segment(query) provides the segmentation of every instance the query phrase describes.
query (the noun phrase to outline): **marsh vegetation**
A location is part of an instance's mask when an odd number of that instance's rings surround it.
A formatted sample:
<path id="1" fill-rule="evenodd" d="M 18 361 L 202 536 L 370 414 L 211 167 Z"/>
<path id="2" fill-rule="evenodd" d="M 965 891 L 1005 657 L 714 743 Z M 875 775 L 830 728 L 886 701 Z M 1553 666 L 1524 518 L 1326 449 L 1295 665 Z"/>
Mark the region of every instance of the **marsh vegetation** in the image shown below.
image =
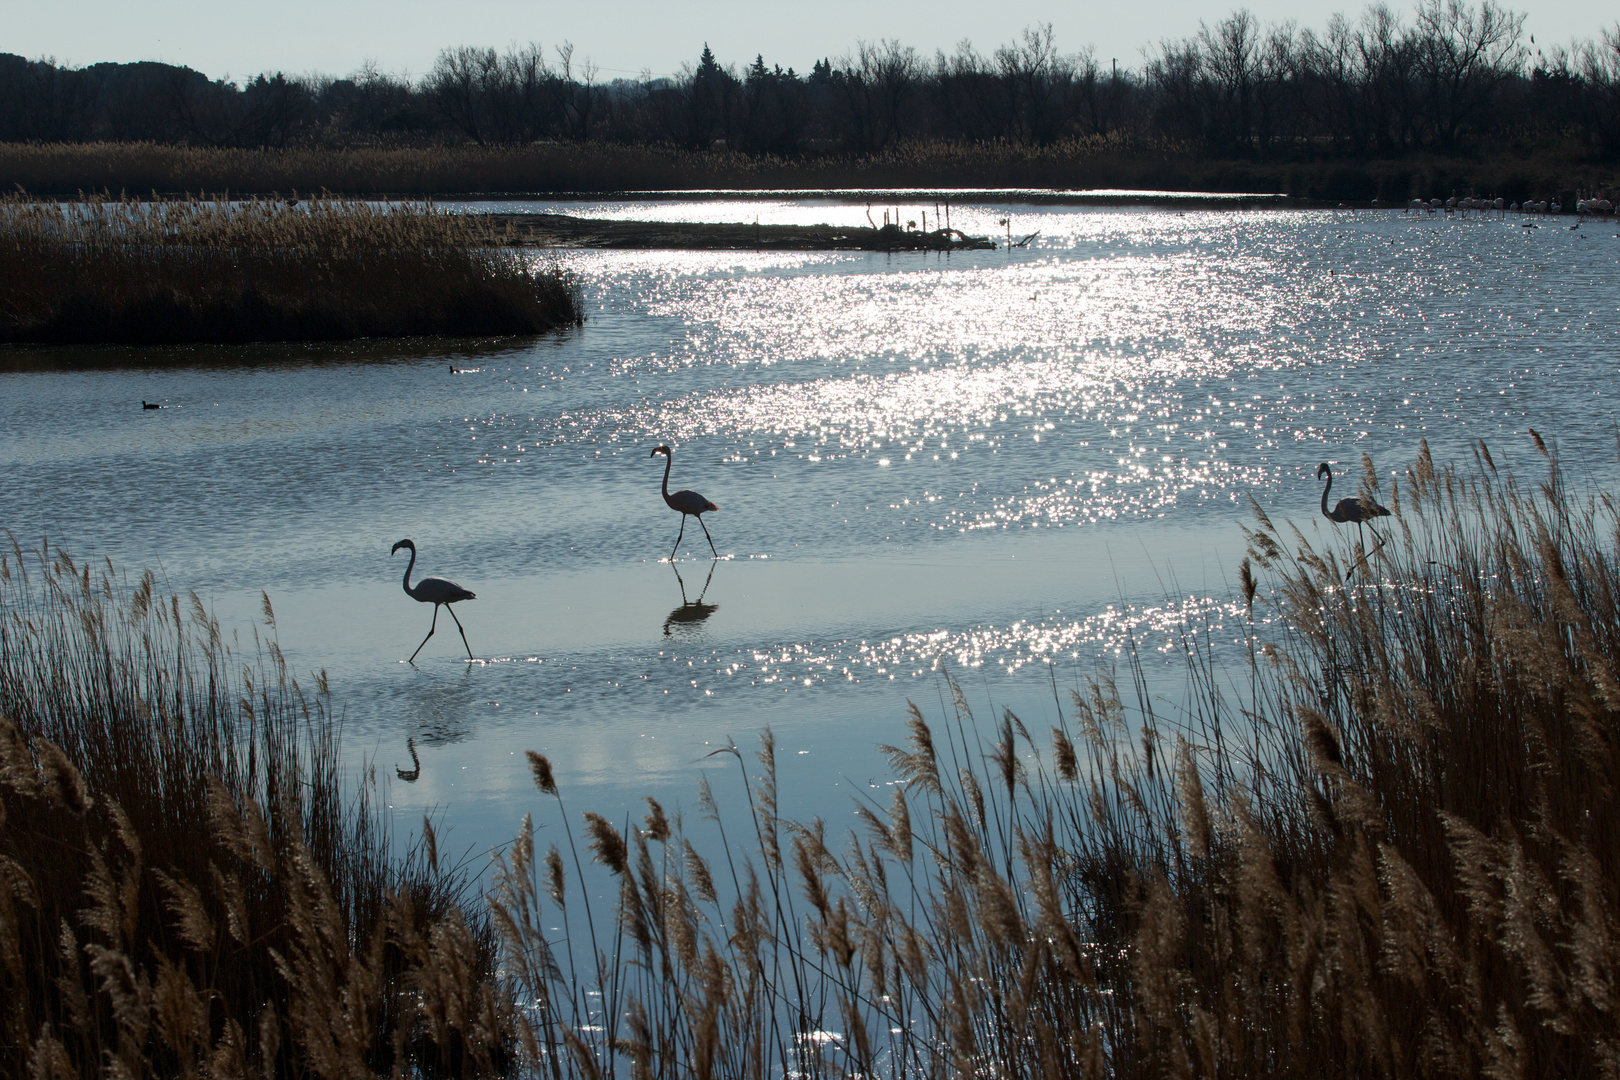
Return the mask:
<path id="1" fill-rule="evenodd" d="M 323 197 L 304 200 L 201 198 L 145 201 L 98 196 L 58 203 L 17 195 L 0 201 L 0 277 L 8 283 L 0 297 L 0 341 L 156 344 L 177 342 L 313 340 L 438 334 L 457 336 L 529 334 L 578 322 L 582 316 L 576 283 L 562 266 L 504 248 L 502 237 L 465 216 L 450 215 L 424 203 L 382 204 Z"/>
<path id="2" fill-rule="evenodd" d="M 1058 41 L 1047 24 L 985 52 L 969 43 L 929 56 L 898 40 L 866 41 L 801 73 L 760 56 L 730 63 L 707 49 L 673 76 L 605 80 L 569 46 L 447 47 L 417 81 L 366 68 L 347 77 L 266 75 L 237 84 L 164 64 L 100 64 L 77 69 L 0 54 L 0 175 L 37 193 L 85 190 L 320 190 L 397 193 L 610 191 L 684 187 L 1086 186 L 1271 191 L 1332 200 L 1468 195 L 1548 198 L 1615 185 L 1620 143 L 1620 26 L 1594 27 L 1591 38 L 1537 48 L 1525 32 L 1525 16 L 1490 1 L 1420 0 L 1407 13 L 1379 3 L 1316 27 L 1263 22 L 1244 8 L 1148 47 L 1134 67 Z"/>
<path id="3" fill-rule="evenodd" d="M 1612 972 L 1620 965 L 1620 835 L 1615 778 L 1620 767 L 1620 510 L 1607 494 L 1575 492 L 1538 435 L 1546 472 L 1535 482 L 1500 473 L 1483 443 L 1468 467 L 1436 467 L 1426 448 L 1401 478 L 1381 486 L 1367 462 L 1362 493 L 1391 507 L 1388 545 L 1319 548 L 1256 508 L 1234 603 L 1244 630 L 1224 645 L 1201 623 L 1184 627 L 1187 690 L 1178 713 L 1157 706 L 1136 658 L 1075 688 L 1058 724 L 1035 732 L 1013 714 L 976 718 L 959 689 L 946 716 L 909 715 L 886 801 L 857 801 L 855 830 L 779 817 L 774 739 L 719 754 L 736 781 L 702 788 L 691 823 L 649 801 L 644 819 L 622 827 L 567 805 L 552 761 L 530 754 L 537 820 L 497 860 L 478 916 L 456 905 L 463 878 L 438 869 L 431 830 L 401 865 L 383 859 L 364 804 L 338 799 L 321 695 L 298 687 L 270 643 L 252 678 L 239 675 L 207 613 L 49 555 L 28 578 L 16 553 L 4 562 L 0 705 L 5 712 L 0 945 L 9 1013 L 2 1052 L 54 1075 L 92 1074 L 109 1053 L 139 1076 L 205 1060 L 216 1074 L 341 1076 L 356 1063 L 415 1062 L 424 1073 L 500 1071 L 516 1063 L 545 1076 L 1006 1075 L 1436 1076 L 1597 1074 L 1614 1061 Z M 204 989 L 252 970 L 251 991 Z M 208 842 L 186 846 L 187 822 L 206 820 Z M 233 963 L 263 946 L 264 967 Z"/>
<path id="4" fill-rule="evenodd" d="M 0 1002 L 0 1073 L 10 1076 L 361 1076 L 400 1070 L 442 1075 L 494 1070 L 514 1049 L 502 1039 L 511 1005 L 495 976 L 495 937 L 487 915 L 463 908 L 469 877 L 439 857 L 429 825 L 404 856 L 395 858 L 369 783 L 344 788 L 338 768 L 338 731 L 323 673 L 301 681 L 289 670 L 273 635 L 274 610 L 263 600 L 264 637 L 227 635 L 196 598 L 162 594 L 150 572 L 135 582 L 47 548 L 28 555 L 16 548 L 0 556 Z"/>

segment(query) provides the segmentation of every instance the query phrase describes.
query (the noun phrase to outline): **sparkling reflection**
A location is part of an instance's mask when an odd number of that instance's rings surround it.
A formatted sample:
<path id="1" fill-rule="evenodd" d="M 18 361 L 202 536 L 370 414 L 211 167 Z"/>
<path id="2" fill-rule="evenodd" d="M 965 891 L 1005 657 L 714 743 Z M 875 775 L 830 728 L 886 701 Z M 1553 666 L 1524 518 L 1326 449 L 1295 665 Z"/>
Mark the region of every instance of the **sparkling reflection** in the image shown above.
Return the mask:
<path id="1" fill-rule="evenodd" d="M 1428 441 L 1438 461 L 1466 459 L 1480 438 L 1525 476 L 1542 468 L 1522 433 L 1536 425 L 1598 485 L 1613 483 L 1614 380 L 1620 323 L 1620 245 L 1611 238 L 1486 219 L 1359 213 L 1026 206 L 963 195 L 951 223 L 969 232 L 1040 234 L 1029 249 L 934 254 L 573 252 L 590 308 L 584 328 L 532 341 L 167 350 L 144 366 L 72 349 L 0 355 L 0 460 L 8 477 L 0 517 L 27 544 L 40 537 L 132 569 L 151 566 L 249 626 L 262 588 L 275 598 L 284 649 L 297 669 L 328 668 L 356 754 L 381 763 L 403 805 L 483 806 L 491 841 L 508 838 L 524 748 L 547 749 L 601 786 L 676 783 L 684 795 L 706 743 L 773 723 L 808 749 L 846 754 L 890 737 L 906 698 L 934 685 L 941 669 L 971 673 L 995 703 L 1050 702 L 1048 663 L 1081 671 L 1135 649 L 1174 670 L 1183 620 L 1209 620 L 1214 641 L 1240 657 L 1244 615 L 1229 602 L 1249 499 L 1324 544 L 1317 462 L 1354 474 L 1365 452 L 1387 480 Z M 477 593 L 480 666 L 428 649 L 415 672 L 398 663 L 417 639 L 386 552 L 409 534 Z M 672 524 L 646 457 L 661 442 L 681 451 L 684 479 L 720 504 L 718 541 L 735 562 L 663 564 Z M 862 223 L 866 204 L 785 199 L 669 206 L 711 220 Z M 619 201 L 567 208 L 601 216 L 650 216 L 648 204 Z M 898 206 L 905 218 L 935 207 L 920 198 Z M 142 417 L 141 398 L 175 406 Z"/>

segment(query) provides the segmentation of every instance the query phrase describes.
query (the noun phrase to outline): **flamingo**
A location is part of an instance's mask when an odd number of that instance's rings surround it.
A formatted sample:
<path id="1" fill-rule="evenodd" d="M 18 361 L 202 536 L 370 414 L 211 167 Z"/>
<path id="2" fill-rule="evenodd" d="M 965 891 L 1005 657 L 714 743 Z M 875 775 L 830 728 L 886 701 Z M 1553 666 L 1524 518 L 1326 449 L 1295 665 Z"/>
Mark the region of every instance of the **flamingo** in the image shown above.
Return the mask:
<path id="1" fill-rule="evenodd" d="M 666 455 L 666 469 L 663 479 L 662 496 L 668 507 L 683 513 L 681 529 L 670 557 L 673 561 L 684 533 L 685 515 L 697 517 L 716 559 L 718 554 L 701 518 L 702 513 L 718 510 L 718 506 L 692 490 L 681 490 L 671 494 L 668 488 L 668 480 L 672 465 L 672 449 L 665 444 L 652 449 L 650 456 Z"/>
<path id="2" fill-rule="evenodd" d="M 1323 492 L 1321 506 L 1323 515 L 1337 524 L 1349 522 L 1357 523 L 1359 532 L 1364 524 L 1377 517 L 1390 516 L 1391 511 L 1371 499 L 1351 498 L 1342 499 L 1330 510 L 1327 502 L 1332 483 L 1332 472 L 1328 463 L 1322 462 L 1317 471 L 1317 479 L 1326 478 L 1327 482 Z M 1351 567 L 1346 576 L 1347 583 L 1355 567 L 1365 561 L 1368 556 L 1364 553 Z M 1368 523 L 1378 541 L 1376 550 L 1384 545 L 1385 539 Z"/>
<path id="3" fill-rule="evenodd" d="M 441 604 L 448 608 L 452 603 L 476 598 L 475 594 L 450 581 L 440 578 L 424 578 L 413 587 L 410 580 L 417 554 L 414 542 L 409 539 L 403 539 L 392 546 L 391 555 L 404 548 L 410 551 L 410 558 L 403 580 L 404 591 L 415 600 L 434 604 L 433 620 L 428 634 L 407 662 L 412 664 L 416 656 L 435 632 L 437 613 Z M 464 630 L 453 612 L 449 611 L 461 634 L 470 661 L 473 657 Z"/>

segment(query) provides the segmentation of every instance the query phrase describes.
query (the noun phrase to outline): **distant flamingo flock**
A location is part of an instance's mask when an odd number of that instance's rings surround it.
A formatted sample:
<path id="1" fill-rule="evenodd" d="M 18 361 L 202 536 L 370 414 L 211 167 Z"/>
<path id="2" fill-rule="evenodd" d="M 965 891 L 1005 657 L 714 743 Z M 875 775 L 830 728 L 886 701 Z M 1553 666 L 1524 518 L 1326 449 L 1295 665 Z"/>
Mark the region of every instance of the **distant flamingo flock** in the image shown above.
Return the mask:
<path id="1" fill-rule="evenodd" d="M 1411 199 L 1403 212 L 1436 214 L 1440 213 L 1466 215 L 1470 213 L 1482 216 L 1493 212 L 1504 216 L 1508 213 L 1531 214 L 1562 214 L 1565 208 L 1559 200 L 1530 200 L 1510 202 L 1500 197 L 1492 199 L 1469 197 L 1454 197 L 1444 200 L 1434 198 L 1429 200 Z M 1609 198 L 1601 197 L 1578 198 L 1573 209 L 1579 215 L 1613 215 L 1616 206 Z"/>

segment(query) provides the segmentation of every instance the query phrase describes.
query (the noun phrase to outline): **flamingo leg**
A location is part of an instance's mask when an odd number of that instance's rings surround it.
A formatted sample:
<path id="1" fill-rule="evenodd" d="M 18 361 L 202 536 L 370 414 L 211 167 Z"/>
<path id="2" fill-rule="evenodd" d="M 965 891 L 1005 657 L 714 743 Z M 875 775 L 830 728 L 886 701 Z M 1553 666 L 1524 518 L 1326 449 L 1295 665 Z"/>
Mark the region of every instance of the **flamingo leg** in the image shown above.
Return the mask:
<path id="1" fill-rule="evenodd" d="M 436 619 L 440 604 L 435 604 L 434 609 L 433 620 L 428 634 L 419 645 L 417 649 L 411 656 L 407 663 L 414 663 L 414 659 L 421 649 L 433 635 L 436 629 Z"/>
<path id="2" fill-rule="evenodd" d="M 1358 533 L 1362 553 L 1351 565 L 1347 571 L 1345 582 L 1348 583 L 1355 570 L 1366 562 L 1367 556 L 1365 549 L 1365 538 L 1362 523 L 1357 521 Z"/>
<path id="3" fill-rule="evenodd" d="M 459 622 L 459 620 L 455 615 L 453 609 L 448 606 L 445 608 L 451 615 L 457 626 L 460 633 L 470 661 L 474 659 L 466 639 L 464 630 Z"/>
<path id="4" fill-rule="evenodd" d="M 681 525 L 676 542 L 669 559 L 673 562 L 676 554 L 678 550 L 679 544 L 684 535 L 685 514 L 683 513 Z"/>
<path id="5" fill-rule="evenodd" d="M 1369 525 L 1364 528 L 1371 530 L 1378 542 L 1371 551 L 1365 551 L 1365 541 L 1362 522 L 1357 522 L 1358 532 L 1361 536 L 1363 553 L 1351 566 L 1346 575 L 1345 580 L 1347 584 L 1356 568 L 1367 563 L 1371 556 L 1383 547 L 1386 542 L 1386 538 L 1379 534 L 1376 528 Z"/>
<path id="6" fill-rule="evenodd" d="M 713 544 L 712 539 L 708 533 L 706 527 L 703 523 L 700 515 L 695 515 L 709 542 L 711 547 L 711 551 L 716 559 L 718 558 L 718 553 Z"/>

